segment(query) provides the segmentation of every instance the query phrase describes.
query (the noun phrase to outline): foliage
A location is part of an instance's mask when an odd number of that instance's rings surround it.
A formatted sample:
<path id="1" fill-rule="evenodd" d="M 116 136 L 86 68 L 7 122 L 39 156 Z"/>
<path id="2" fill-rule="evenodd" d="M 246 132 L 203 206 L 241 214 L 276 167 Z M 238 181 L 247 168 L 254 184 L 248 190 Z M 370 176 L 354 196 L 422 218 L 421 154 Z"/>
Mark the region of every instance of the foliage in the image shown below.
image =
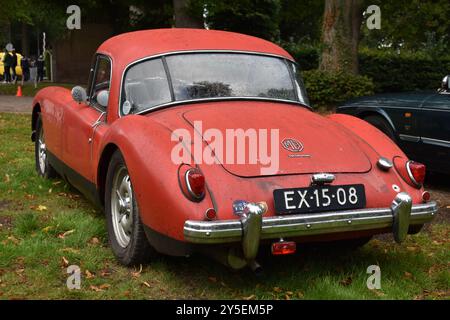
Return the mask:
<path id="1" fill-rule="evenodd" d="M 437 89 L 440 85 L 442 78 L 450 72 L 450 55 L 434 58 L 424 53 L 417 52 L 413 53 L 402 52 L 401 55 L 395 52 L 383 50 L 361 50 L 359 55 L 360 63 L 360 73 L 373 79 L 376 92 L 394 92 L 420 90 Z"/>
<path id="2" fill-rule="evenodd" d="M 191 0 L 189 7 L 191 12 L 205 11 L 205 20 L 207 24 L 211 29 L 215 29 L 233 31 L 260 37 L 269 40 L 277 40 L 279 37 L 279 18 L 281 5 L 279 0 Z"/>
<path id="3" fill-rule="evenodd" d="M 430 36 L 436 39 L 437 44 L 441 43 L 447 46 L 450 34 L 450 2 L 446 0 L 422 1 L 424 0 L 398 0 L 394 1 L 376 0 L 371 0 L 370 4 L 377 5 L 381 8 L 381 30 L 368 30 L 363 23 L 363 30 L 362 44 L 374 48 L 382 46 L 388 46 L 397 49 L 417 50 L 426 48 L 430 49 Z"/>
<path id="4" fill-rule="evenodd" d="M 283 41 L 294 42 L 300 42 L 314 44 L 320 42 L 322 19 L 324 11 L 324 1 L 320 0 L 310 1 L 286 0 L 281 0 L 280 21 L 280 36 Z"/>
<path id="5" fill-rule="evenodd" d="M 330 73 L 317 70 L 303 71 L 304 80 L 306 88 L 310 100 L 314 108 L 323 107 L 334 106 L 351 98 L 373 94 L 374 86 L 371 80 L 367 76 L 353 75 L 346 73 Z"/>
<path id="6" fill-rule="evenodd" d="M 399 53 L 391 49 L 386 48 L 377 50 L 375 49 L 361 48 L 359 52 L 359 62 L 360 74 L 368 77 L 373 80 L 375 92 L 394 92 L 437 89 L 443 77 L 450 72 L 450 55 L 446 54 L 437 56 L 432 55 L 426 50 L 410 52 L 404 50 Z M 296 60 L 303 71 L 317 69 L 320 57 L 320 50 L 315 47 L 310 47 L 300 46 L 293 44 L 287 44 L 283 46 Z"/>

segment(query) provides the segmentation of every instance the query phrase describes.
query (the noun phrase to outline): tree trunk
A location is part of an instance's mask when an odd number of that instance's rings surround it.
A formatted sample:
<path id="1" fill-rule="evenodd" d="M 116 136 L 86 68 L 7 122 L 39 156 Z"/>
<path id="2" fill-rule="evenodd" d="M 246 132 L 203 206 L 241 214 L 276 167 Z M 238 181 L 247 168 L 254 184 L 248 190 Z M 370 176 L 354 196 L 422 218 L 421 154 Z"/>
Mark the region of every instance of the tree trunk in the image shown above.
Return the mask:
<path id="1" fill-rule="evenodd" d="M 21 47 L 22 55 L 29 57 L 29 43 L 28 28 L 27 24 L 22 22 L 21 29 Z"/>
<path id="2" fill-rule="evenodd" d="M 203 20 L 202 17 L 192 17 L 188 14 L 187 9 L 187 5 L 190 0 L 173 0 L 174 14 L 175 28 L 204 28 Z"/>
<path id="3" fill-rule="evenodd" d="M 358 48 L 361 24 L 362 22 L 362 0 L 326 0 L 324 14 L 322 30 L 322 41 L 323 47 L 320 66 L 320 70 L 331 72 L 346 72 L 358 74 Z"/>

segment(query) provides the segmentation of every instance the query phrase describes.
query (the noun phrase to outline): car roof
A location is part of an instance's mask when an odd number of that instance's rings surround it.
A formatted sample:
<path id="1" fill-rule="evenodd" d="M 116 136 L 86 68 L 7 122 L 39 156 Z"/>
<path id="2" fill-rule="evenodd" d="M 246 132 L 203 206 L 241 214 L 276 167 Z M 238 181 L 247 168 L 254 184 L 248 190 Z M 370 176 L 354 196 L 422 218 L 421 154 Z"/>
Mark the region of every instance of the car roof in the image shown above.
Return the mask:
<path id="1" fill-rule="evenodd" d="M 124 66 L 132 62 L 146 57 L 182 51 L 241 51 L 261 53 L 281 56 L 291 60 L 293 60 L 292 56 L 283 49 L 275 44 L 265 40 L 251 36 L 231 32 L 201 29 L 193 29 L 173 28 L 171 29 L 163 29 L 145 30 L 126 33 L 115 36 L 107 40 L 98 48 L 97 52 L 109 55 L 115 63 Z"/>

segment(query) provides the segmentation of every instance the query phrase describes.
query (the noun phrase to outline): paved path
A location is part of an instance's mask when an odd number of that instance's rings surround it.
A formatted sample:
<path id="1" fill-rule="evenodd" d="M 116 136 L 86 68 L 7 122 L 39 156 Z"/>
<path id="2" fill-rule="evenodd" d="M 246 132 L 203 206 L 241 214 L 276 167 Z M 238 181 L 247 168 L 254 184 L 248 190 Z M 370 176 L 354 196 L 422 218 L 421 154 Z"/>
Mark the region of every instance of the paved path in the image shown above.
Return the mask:
<path id="1" fill-rule="evenodd" d="M 0 112 L 24 113 L 31 113 L 32 102 L 33 98 L 31 97 L 19 97 L 4 95 L 0 95 Z"/>

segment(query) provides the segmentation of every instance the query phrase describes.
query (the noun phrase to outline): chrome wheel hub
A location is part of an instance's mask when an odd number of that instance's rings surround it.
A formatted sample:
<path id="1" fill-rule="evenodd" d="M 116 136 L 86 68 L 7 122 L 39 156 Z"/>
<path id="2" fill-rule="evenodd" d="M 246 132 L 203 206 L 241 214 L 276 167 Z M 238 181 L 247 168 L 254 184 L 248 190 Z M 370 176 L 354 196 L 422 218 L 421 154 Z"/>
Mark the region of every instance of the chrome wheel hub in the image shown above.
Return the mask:
<path id="1" fill-rule="evenodd" d="M 46 151 L 46 146 L 42 128 L 41 128 L 38 141 L 38 155 L 39 167 L 42 174 L 46 173 L 45 172 L 46 166 L 46 156 L 47 158 Z"/>
<path id="2" fill-rule="evenodd" d="M 132 195 L 133 197 L 131 182 L 126 167 L 120 167 L 116 172 L 113 179 L 111 199 L 112 223 L 116 239 L 119 245 L 124 248 L 127 247 L 130 241 L 130 237 L 132 232 L 133 220 L 133 202 Z"/>

